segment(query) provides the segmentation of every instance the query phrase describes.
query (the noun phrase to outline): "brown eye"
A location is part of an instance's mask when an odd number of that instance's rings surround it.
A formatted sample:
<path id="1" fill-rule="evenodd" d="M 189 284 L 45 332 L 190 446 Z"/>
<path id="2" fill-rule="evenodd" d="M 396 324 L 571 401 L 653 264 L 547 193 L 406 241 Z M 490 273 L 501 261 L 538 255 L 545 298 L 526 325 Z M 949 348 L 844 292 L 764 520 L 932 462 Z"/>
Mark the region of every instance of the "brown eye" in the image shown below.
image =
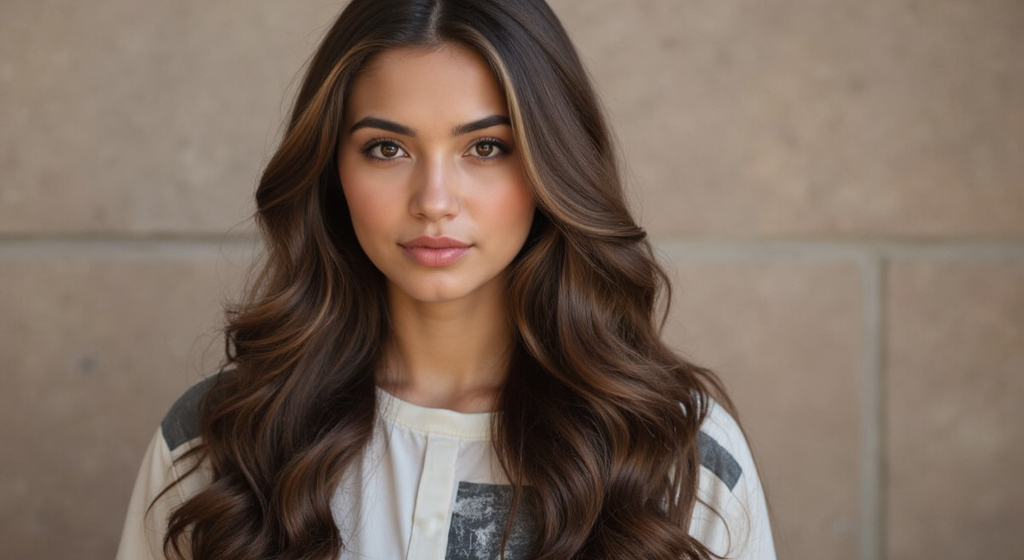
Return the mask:
<path id="1" fill-rule="evenodd" d="M 372 159 L 380 161 L 397 159 L 406 155 L 405 151 L 397 143 L 388 141 L 376 141 L 363 150 L 366 155 Z"/>
<path id="2" fill-rule="evenodd" d="M 480 157 L 490 157 L 495 150 L 495 145 L 488 143 L 481 143 L 476 145 L 476 154 Z"/>
<path id="3" fill-rule="evenodd" d="M 490 160 L 500 158 L 509 152 L 509 150 L 506 145 L 499 141 L 490 139 L 482 139 L 473 145 L 467 154 L 483 160 Z"/>

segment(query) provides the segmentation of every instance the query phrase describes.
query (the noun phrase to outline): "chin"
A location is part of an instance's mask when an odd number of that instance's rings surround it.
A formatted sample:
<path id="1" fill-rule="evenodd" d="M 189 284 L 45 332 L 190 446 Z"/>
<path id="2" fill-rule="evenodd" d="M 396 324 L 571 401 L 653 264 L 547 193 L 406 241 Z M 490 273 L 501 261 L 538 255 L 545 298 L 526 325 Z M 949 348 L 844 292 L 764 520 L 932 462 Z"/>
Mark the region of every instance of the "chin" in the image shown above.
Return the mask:
<path id="1" fill-rule="evenodd" d="M 496 278 L 491 278 L 485 281 L 465 281 L 472 279 L 464 278 L 421 278 L 417 281 L 411 281 L 407 283 L 392 283 L 390 287 L 394 296 L 425 304 L 434 304 L 461 301 L 475 301 L 479 303 L 504 293 L 501 282 Z"/>
<path id="2" fill-rule="evenodd" d="M 393 295 L 421 303 L 440 303 L 457 300 L 467 296 L 472 291 L 462 288 L 445 284 L 432 284 L 420 282 L 411 286 L 393 285 Z"/>

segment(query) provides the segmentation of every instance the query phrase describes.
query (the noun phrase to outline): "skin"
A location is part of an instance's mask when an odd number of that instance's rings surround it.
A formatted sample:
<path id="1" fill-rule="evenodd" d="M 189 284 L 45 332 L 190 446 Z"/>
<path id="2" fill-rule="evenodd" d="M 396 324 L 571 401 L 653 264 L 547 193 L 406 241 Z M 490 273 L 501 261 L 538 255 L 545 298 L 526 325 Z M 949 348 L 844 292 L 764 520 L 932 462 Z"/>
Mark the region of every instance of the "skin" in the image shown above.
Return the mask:
<path id="1" fill-rule="evenodd" d="M 505 301 L 509 265 L 525 243 L 536 205 L 514 144 L 504 93 L 485 60 L 469 49 L 452 43 L 432 49 L 396 49 L 379 54 L 352 85 L 345 107 L 345 119 L 339 150 L 339 175 L 357 237 L 364 251 L 387 279 L 393 337 L 377 382 L 383 389 L 404 400 L 423 406 L 469 412 L 489 411 L 504 380 L 513 339 Z M 422 247 L 425 237 L 443 248 Z"/>

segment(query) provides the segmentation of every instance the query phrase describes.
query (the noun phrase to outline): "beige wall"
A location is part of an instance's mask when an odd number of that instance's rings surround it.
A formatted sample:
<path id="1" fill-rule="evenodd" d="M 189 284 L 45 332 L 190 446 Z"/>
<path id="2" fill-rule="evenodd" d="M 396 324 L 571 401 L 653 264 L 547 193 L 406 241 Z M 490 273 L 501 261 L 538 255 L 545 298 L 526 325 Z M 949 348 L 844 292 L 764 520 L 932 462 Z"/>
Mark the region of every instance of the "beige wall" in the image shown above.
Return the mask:
<path id="1" fill-rule="evenodd" d="M 1024 286 L 1024 8 L 1020 0 L 619 0 L 553 0 L 598 83 L 621 140 L 637 208 L 676 278 L 676 306 L 666 334 L 684 353 L 721 371 L 738 402 L 770 492 L 780 557 L 799 559 L 1004 558 L 1024 554 Z M 236 288 L 252 249 L 249 197 L 287 106 L 286 89 L 338 7 L 331 2 L 254 0 L 139 2 L 127 0 L 6 0 L 0 3 L 0 481 L 0 545 L 4 558 L 111 558 L 141 453 L 167 407 L 181 390 L 216 364 L 219 303 Z"/>

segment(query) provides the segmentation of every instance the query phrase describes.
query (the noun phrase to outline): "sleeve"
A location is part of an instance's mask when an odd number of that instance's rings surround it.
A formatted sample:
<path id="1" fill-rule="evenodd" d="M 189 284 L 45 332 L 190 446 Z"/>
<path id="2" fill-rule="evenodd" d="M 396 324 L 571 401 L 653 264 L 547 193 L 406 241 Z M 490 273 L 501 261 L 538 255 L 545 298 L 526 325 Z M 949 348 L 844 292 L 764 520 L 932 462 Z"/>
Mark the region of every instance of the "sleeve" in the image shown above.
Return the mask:
<path id="1" fill-rule="evenodd" d="M 155 502 L 156 497 L 173 481 L 177 478 L 170 451 L 160 429 L 158 429 L 149 446 L 136 479 L 127 514 L 116 558 L 118 560 L 164 560 L 163 543 L 168 517 L 171 511 L 181 503 L 181 494 L 176 487 L 165 493 Z"/>
<path id="2" fill-rule="evenodd" d="M 195 384 L 182 394 L 167 412 L 146 453 L 135 483 L 117 555 L 117 560 L 164 560 L 163 543 L 169 517 L 172 511 L 212 482 L 211 472 L 205 462 L 197 466 L 194 459 L 188 456 L 188 451 L 201 441 L 201 427 L 199 407 L 202 397 L 220 375 L 213 375 Z M 183 473 L 192 472 L 167 492 L 162 492 Z"/>
<path id="3" fill-rule="evenodd" d="M 766 499 L 748 443 L 736 421 L 718 404 L 714 404 L 700 431 L 699 442 L 701 461 L 698 496 L 691 522 L 690 533 L 708 547 L 712 553 L 722 557 L 737 560 L 776 560 L 775 551 Z"/>

